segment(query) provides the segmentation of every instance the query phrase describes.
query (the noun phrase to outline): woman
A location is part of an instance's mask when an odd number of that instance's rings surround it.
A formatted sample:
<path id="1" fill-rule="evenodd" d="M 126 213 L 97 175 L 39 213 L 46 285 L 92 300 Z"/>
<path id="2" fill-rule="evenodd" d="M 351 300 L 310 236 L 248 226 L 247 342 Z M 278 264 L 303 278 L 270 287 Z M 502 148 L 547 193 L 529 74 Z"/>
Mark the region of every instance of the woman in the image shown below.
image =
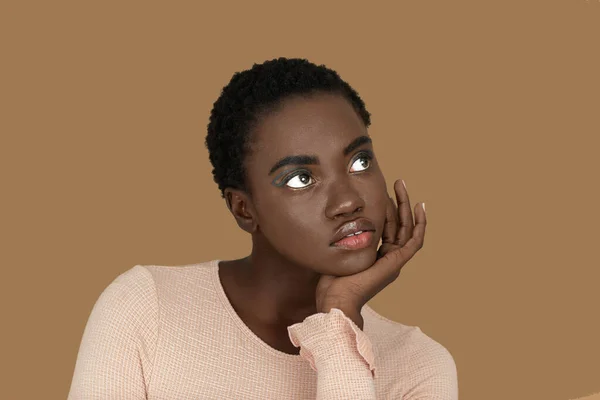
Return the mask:
<path id="1" fill-rule="evenodd" d="M 235 74 L 213 106 L 206 141 L 215 180 L 237 225 L 252 236 L 252 253 L 245 258 L 225 261 L 217 260 L 178 267 L 137 265 L 119 276 L 102 292 L 86 324 L 68 399 L 410 399 L 458 399 L 455 361 L 446 349 L 417 328 L 385 319 L 365 303 L 398 277 L 401 268 L 423 245 L 426 221 L 424 208 L 417 204 L 414 219 L 405 186 L 399 179 L 394 185 L 398 207 L 390 197 L 369 136 L 370 115 L 358 94 L 334 71 L 301 59 L 277 58 Z"/>

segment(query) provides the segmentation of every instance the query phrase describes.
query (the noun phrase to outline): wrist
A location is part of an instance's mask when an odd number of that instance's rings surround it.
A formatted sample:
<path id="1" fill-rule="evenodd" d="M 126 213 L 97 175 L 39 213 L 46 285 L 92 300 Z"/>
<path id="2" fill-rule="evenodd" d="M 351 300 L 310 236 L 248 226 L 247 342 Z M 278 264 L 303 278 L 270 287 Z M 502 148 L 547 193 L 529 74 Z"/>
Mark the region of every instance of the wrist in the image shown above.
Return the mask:
<path id="1" fill-rule="evenodd" d="M 337 305 L 333 305 L 324 308 L 321 312 L 328 313 L 330 312 L 332 308 L 336 308 L 343 312 L 343 314 L 351 320 L 362 330 L 364 326 L 364 320 L 360 312 L 360 310 L 355 307 Z"/>

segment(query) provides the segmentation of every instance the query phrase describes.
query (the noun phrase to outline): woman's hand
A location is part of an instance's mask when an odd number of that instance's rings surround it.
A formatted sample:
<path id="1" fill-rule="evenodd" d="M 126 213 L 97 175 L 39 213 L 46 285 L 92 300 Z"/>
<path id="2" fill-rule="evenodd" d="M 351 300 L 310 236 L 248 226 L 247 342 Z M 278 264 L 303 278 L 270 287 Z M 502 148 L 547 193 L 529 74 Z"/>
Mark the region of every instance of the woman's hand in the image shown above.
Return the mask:
<path id="1" fill-rule="evenodd" d="M 407 191 L 401 180 L 397 180 L 394 184 L 398 208 L 391 197 L 386 212 L 386 217 L 383 229 L 382 244 L 378 249 L 376 262 L 369 268 L 353 275 L 343 276 L 322 275 L 316 288 L 316 303 L 318 312 L 328 313 L 331 308 L 337 308 L 350 318 L 362 329 L 363 321 L 360 312 L 363 306 L 373 297 L 398 277 L 403 266 L 423 247 L 426 224 L 426 213 L 419 203 L 415 208 L 415 216 L 416 226 L 413 220 L 409 198 Z"/>

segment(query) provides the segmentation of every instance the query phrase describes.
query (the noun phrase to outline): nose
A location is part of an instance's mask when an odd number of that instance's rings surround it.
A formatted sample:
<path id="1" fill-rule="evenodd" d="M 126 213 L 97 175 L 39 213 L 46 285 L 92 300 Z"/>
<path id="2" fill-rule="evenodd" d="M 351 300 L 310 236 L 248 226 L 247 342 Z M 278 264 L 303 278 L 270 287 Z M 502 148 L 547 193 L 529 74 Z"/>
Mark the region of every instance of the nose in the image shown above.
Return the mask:
<path id="1" fill-rule="evenodd" d="M 347 217 L 364 209 L 365 203 L 359 192 L 348 182 L 339 181 L 331 185 L 329 199 L 326 214 L 328 218 L 333 219 L 340 217 Z"/>

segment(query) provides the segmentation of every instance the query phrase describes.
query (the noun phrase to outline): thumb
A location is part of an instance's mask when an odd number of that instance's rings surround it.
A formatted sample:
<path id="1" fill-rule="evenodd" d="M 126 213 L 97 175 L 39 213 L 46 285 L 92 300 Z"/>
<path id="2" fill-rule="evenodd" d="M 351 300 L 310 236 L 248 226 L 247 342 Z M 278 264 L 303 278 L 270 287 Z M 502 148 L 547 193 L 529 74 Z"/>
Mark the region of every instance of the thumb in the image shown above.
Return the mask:
<path id="1" fill-rule="evenodd" d="M 384 256 L 392 249 L 398 246 L 396 246 L 392 243 L 382 243 L 377 252 L 377 256 L 376 259 L 378 260 Z"/>

